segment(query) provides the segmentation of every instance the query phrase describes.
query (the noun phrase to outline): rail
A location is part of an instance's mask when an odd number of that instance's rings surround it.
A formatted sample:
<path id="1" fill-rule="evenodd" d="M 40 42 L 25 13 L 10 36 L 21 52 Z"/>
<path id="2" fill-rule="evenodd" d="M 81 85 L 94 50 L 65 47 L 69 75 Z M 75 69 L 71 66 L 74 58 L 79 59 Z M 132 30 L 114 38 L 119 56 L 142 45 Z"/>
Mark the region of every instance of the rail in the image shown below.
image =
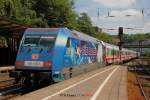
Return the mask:
<path id="1" fill-rule="evenodd" d="M 146 92 L 145 92 L 141 82 L 138 75 L 137 74 L 137 69 L 136 71 L 137 67 L 136 65 L 135 67 L 136 79 L 140 88 L 141 92 L 144 97 L 145 100 L 149 100 L 146 94 Z M 148 69 L 145 69 L 147 73 L 148 74 L 150 73 L 146 70 Z M 143 69 L 145 68 L 143 67 L 142 67 Z"/>
<path id="2" fill-rule="evenodd" d="M 136 80 L 137 80 L 139 86 L 143 96 L 144 96 L 145 100 L 149 100 L 146 95 L 146 93 L 145 93 L 141 83 L 138 77 L 139 76 L 136 76 Z"/>

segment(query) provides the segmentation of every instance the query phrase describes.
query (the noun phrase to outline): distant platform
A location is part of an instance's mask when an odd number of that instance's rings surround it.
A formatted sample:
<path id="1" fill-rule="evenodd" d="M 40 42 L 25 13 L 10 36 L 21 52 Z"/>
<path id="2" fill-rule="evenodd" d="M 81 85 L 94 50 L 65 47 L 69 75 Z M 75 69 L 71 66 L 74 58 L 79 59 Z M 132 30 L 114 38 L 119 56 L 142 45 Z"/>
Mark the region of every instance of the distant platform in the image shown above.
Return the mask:
<path id="1" fill-rule="evenodd" d="M 15 69 L 14 66 L 1 66 L 0 69 L 0 73 L 7 73 L 13 71 Z"/>

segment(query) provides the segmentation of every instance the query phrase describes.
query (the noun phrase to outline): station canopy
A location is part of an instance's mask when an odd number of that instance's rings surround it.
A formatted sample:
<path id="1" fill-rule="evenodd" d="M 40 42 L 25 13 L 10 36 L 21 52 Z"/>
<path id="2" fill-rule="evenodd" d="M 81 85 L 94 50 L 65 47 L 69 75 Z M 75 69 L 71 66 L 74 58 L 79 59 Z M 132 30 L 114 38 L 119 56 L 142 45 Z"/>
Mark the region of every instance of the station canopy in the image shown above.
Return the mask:
<path id="1" fill-rule="evenodd" d="M 18 22 L 8 18 L 2 17 L 0 17 L 0 35 L 4 36 L 8 35 L 12 37 L 17 38 L 21 37 L 21 36 L 25 29 L 31 27 L 31 26 L 26 25 L 18 23 Z"/>

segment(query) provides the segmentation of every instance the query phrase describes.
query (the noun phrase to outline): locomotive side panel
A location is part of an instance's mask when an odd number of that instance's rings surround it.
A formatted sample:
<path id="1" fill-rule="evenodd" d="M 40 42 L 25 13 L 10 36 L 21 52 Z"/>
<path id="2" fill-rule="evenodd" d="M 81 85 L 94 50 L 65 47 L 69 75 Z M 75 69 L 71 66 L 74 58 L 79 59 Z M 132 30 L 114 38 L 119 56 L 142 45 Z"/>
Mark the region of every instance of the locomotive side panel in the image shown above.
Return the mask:
<path id="1" fill-rule="evenodd" d="M 97 63 L 97 56 L 98 44 L 83 40 L 79 39 L 80 38 L 69 37 L 67 41 L 66 48 L 64 55 L 64 67 L 62 71 L 62 77 L 63 75 L 64 79 L 67 79 L 73 76 L 75 76 L 86 71 L 90 70 L 90 68 L 93 69 L 95 68 L 93 66 L 89 66 L 90 64 L 94 64 Z"/>

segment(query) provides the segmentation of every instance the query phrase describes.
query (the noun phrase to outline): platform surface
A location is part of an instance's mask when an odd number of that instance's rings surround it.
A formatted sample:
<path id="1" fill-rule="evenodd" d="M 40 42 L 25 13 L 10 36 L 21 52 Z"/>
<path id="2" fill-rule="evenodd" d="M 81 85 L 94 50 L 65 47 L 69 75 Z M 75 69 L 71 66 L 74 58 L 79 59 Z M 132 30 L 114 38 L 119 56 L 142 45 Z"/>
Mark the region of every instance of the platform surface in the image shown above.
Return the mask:
<path id="1" fill-rule="evenodd" d="M 4 71 L 10 71 L 15 69 L 15 67 L 13 66 L 1 66 L 0 69 L 0 73 Z"/>
<path id="2" fill-rule="evenodd" d="M 110 66 L 98 69 L 84 74 L 78 76 L 50 86 L 44 88 L 33 92 L 22 96 L 14 99 L 15 100 L 127 100 L 127 68 L 124 66 L 116 65 L 112 65 L 114 66 Z"/>

